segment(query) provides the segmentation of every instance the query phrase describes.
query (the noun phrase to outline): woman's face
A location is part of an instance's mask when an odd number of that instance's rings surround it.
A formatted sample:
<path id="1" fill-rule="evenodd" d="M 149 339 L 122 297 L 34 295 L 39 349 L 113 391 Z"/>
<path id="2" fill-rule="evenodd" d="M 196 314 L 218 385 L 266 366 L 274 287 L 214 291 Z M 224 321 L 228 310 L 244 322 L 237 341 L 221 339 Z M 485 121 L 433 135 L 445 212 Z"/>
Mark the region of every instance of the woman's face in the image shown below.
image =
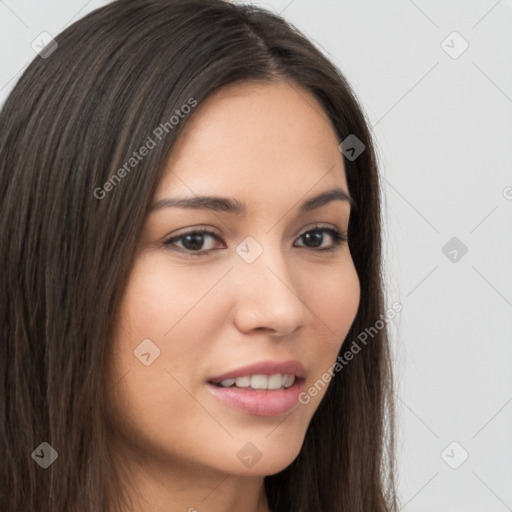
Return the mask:
<path id="1" fill-rule="evenodd" d="M 119 313 L 109 375 L 111 407 L 116 449 L 125 456 L 137 456 L 176 468 L 183 474 L 187 468 L 219 471 L 242 475 L 269 475 L 283 470 L 299 454 L 309 422 L 328 388 L 322 378 L 333 364 L 358 310 L 360 295 L 359 282 L 347 242 L 336 245 L 334 232 L 348 233 L 350 202 L 339 197 L 300 208 L 309 198 L 336 188 L 349 194 L 338 139 L 324 111 L 311 94 L 297 85 L 283 81 L 271 84 L 240 84 L 223 88 L 195 108 L 171 154 L 152 204 L 157 206 L 148 215 Z M 198 203 L 202 196 L 220 196 L 242 205 L 245 211 L 236 213 L 225 207 L 225 201 Z M 299 401 L 298 396 L 320 380 L 324 384 L 316 395 Z M 168 199 L 195 198 L 196 207 L 170 206 Z M 210 233 L 184 236 L 202 228 Z M 214 383 L 224 379 L 224 388 Z"/>

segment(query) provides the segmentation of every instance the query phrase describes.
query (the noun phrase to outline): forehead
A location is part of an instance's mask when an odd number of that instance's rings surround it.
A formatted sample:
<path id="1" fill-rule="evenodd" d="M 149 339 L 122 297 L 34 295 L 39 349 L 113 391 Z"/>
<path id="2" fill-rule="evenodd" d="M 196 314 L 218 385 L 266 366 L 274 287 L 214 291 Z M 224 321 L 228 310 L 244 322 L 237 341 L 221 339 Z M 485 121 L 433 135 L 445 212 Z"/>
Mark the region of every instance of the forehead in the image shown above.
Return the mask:
<path id="1" fill-rule="evenodd" d="M 173 192 L 190 195 L 202 193 L 243 192 L 250 190 L 255 193 L 268 194 L 274 189 L 301 196 L 321 180 L 321 188 L 332 186 L 341 186 L 346 189 L 345 173 L 337 135 L 327 115 L 312 93 L 294 82 L 280 80 L 275 82 L 242 83 L 224 87 L 213 93 L 194 109 L 172 150 L 157 192 L 157 197 Z"/>

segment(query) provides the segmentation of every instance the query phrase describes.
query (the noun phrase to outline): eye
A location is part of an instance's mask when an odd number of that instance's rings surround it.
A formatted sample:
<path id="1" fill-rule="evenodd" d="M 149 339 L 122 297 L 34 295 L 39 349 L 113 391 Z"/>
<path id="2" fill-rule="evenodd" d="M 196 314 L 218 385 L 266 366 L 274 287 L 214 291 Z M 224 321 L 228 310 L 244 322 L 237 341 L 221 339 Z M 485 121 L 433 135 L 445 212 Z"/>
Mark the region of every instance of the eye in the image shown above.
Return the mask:
<path id="1" fill-rule="evenodd" d="M 178 246 L 182 252 L 189 252 L 194 255 L 199 255 L 208 253 L 212 248 L 212 247 L 198 251 L 203 246 L 205 237 L 209 237 L 220 242 L 221 240 L 220 236 L 213 232 L 203 228 L 197 228 L 192 230 L 171 238 L 165 241 L 163 245 L 172 246 L 178 242 L 182 242 L 183 246 Z"/>
<path id="2" fill-rule="evenodd" d="M 336 249 L 342 244 L 348 241 L 347 235 L 337 229 L 318 226 L 307 231 L 300 236 L 299 239 L 303 239 L 310 245 L 306 245 L 306 247 L 320 252 L 329 251 L 333 251 Z M 322 244 L 325 239 L 325 232 L 332 238 L 332 244 L 322 247 Z"/>
<path id="3" fill-rule="evenodd" d="M 211 246 L 203 249 L 205 239 L 209 238 L 219 242 L 223 242 L 220 236 L 214 232 L 204 228 L 196 228 L 192 230 L 170 238 L 163 242 L 163 244 L 173 250 L 196 256 L 207 254 L 214 248 Z M 348 241 L 346 234 L 335 228 L 322 227 L 318 226 L 305 232 L 297 238 L 298 240 L 303 239 L 306 244 L 297 246 L 318 252 L 333 251 L 342 244 Z M 331 237 L 332 243 L 326 246 L 322 246 L 325 239 L 326 232 Z M 225 246 L 220 248 L 226 248 Z"/>

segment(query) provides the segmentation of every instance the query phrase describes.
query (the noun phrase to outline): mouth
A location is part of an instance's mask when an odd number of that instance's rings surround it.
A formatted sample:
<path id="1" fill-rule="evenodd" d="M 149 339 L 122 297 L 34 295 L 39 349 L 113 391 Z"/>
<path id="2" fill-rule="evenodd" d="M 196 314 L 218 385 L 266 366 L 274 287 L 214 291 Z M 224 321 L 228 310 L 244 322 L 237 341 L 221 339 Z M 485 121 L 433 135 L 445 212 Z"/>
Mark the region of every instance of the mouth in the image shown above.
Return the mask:
<path id="1" fill-rule="evenodd" d="M 215 382 L 210 380 L 210 384 L 223 388 L 251 390 L 268 390 L 270 391 L 288 389 L 294 384 L 297 378 L 294 374 L 284 374 L 262 375 L 255 374 L 257 375 L 249 375 L 236 378 L 230 378 Z"/>
<path id="2" fill-rule="evenodd" d="M 213 378 L 206 382 L 207 389 L 225 406 L 231 407 L 250 415 L 270 417 L 280 416 L 291 412 L 299 403 L 299 395 L 304 390 L 305 376 L 305 370 L 302 364 L 296 361 L 290 361 L 282 363 L 276 363 L 270 361 L 251 365 Z"/>

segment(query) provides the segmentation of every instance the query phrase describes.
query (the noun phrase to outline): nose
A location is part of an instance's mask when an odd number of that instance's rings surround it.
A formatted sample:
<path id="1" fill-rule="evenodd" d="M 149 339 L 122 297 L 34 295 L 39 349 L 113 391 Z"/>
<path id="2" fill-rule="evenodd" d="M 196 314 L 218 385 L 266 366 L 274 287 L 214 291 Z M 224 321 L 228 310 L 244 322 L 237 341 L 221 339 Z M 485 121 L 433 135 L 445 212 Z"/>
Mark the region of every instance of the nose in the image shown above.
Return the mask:
<path id="1" fill-rule="evenodd" d="M 288 336 L 306 324 L 311 313 L 304 302 L 298 283 L 293 280 L 289 265 L 279 250 L 271 250 L 267 247 L 260 256 L 252 263 L 248 263 L 239 257 L 232 272 L 236 275 L 235 304 L 234 321 L 240 331 L 247 333 L 253 330 L 264 331 L 276 336 Z"/>

